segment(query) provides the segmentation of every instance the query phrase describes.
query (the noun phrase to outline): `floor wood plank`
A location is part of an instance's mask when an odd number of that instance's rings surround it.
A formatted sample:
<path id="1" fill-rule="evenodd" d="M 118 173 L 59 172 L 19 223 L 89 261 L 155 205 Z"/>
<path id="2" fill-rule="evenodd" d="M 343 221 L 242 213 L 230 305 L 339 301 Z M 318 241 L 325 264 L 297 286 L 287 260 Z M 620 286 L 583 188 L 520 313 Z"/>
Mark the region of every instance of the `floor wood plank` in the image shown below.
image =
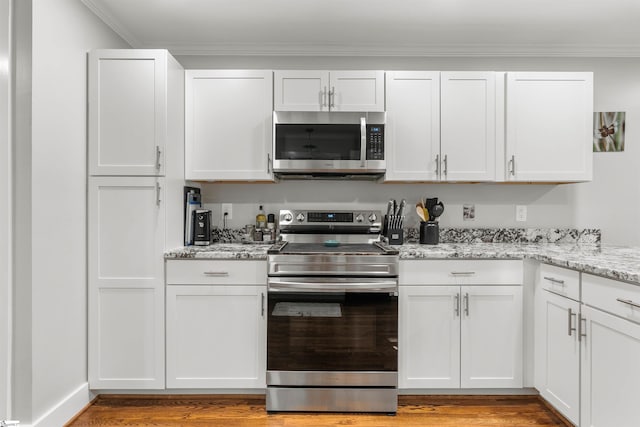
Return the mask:
<path id="1" fill-rule="evenodd" d="M 129 396 L 102 395 L 66 427 L 141 426 L 166 427 L 184 426 L 267 427 L 315 427 L 338 426 L 376 427 L 407 426 L 446 426 L 467 427 L 490 426 L 533 426 L 558 427 L 567 425 L 557 416 L 546 408 L 537 396 L 400 396 L 397 416 L 378 414 L 309 414 L 289 413 L 267 414 L 265 410 L 265 399 L 263 395 L 229 395 Z"/>

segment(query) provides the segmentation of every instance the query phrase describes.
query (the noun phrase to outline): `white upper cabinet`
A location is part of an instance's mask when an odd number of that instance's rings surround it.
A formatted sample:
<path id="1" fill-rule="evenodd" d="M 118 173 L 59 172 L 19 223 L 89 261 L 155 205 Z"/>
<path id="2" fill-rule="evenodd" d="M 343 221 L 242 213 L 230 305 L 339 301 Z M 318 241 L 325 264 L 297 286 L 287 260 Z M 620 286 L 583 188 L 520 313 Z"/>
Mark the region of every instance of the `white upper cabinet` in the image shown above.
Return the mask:
<path id="1" fill-rule="evenodd" d="M 440 72 L 406 71 L 393 71 L 386 73 L 386 91 L 387 121 L 385 131 L 387 171 L 385 177 L 386 181 L 433 181 L 438 179 L 438 161 L 440 150 Z"/>
<path id="2" fill-rule="evenodd" d="M 494 181 L 496 177 L 496 72 L 415 72 L 397 71 L 387 73 L 386 83 L 387 121 L 386 131 L 387 165 L 386 181 Z"/>
<path id="3" fill-rule="evenodd" d="M 326 111 L 377 112 L 384 112 L 384 71 L 319 71 L 297 70 L 274 71 L 274 111 Z"/>
<path id="4" fill-rule="evenodd" d="M 89 174 L 94 175 L 117 175 L 144 176 L 165 175 L 164 156 L 167 137 L 167 69 L 169 61 L 176 62 L 165 50 L 107 50 L 92 50 L 89 55 Z"/>
<path id="5" fill-rule="evenodd" d="M 186 74 L 185 139 L 185 178 L 192 180 L 224 180 L 239 181 L 272 180 L 271 156 L 273 125 L 272 71 L 259 70 L 187 70 Z"/>
<path id="6" fill-rule="evenodd" d="M 441 180 L 446 181 L 495 181 L 496 147 L 496 72 L 441 72 L 441 131 L 440 140 Z"/>
<path id="7" fill-rule="evenodd" d="M 506 148 L 505 167 L 507 181 L 556 182 L 587 181 L 592 180 L 593 84 L 593 74 L 589 72 L 516 72 L 507 74 L 506 93 Z"/>

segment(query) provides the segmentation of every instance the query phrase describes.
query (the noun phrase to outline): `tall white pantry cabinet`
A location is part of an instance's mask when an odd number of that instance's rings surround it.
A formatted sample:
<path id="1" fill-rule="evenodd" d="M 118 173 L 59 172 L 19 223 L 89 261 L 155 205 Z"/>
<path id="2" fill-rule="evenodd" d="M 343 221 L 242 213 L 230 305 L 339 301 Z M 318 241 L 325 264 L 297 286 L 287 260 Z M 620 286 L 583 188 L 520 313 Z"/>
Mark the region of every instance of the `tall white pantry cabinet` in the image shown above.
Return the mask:
<path id="1" fill-rule="evenodd" d="M 184 169 L 184 69 L 166 50 L 133 50 L 94 50 L 89 53 L 88 224 L 89 384 L 91 389 L 159 389 L 165 387 L 164 332 L 164 276 L 163 253 L 165 248 L 180 246 L 182 241 L 182 200 Z"/>

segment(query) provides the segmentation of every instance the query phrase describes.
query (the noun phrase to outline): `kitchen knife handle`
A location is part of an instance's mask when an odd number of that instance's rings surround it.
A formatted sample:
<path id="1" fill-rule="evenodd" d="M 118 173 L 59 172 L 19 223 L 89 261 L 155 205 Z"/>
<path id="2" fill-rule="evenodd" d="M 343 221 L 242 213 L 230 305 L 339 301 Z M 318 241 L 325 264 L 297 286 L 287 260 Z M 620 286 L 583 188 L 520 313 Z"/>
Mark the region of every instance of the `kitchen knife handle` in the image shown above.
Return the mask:
<path id="1" fill-rule="evenodd" d="M 575 318 L 577 314 L 572 312 L 572 310 L 570 307 L 568 310 L 568 335 L 571 336 L 573 331 L 574 332 L 576 331 L 576 327 L 572 327 L 572 318 Z"/>

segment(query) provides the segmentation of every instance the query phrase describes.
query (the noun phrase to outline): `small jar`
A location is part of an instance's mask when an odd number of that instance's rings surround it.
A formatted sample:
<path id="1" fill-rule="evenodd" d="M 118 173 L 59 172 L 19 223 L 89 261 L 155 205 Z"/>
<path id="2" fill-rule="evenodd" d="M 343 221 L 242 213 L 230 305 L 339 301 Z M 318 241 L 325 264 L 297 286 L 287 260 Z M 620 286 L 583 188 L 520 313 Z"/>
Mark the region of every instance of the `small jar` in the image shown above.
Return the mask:
<path id="1" fill-rule="evenodd" d="M 253 240 L 256 241 L 263 241 L 263 236 L 262 229 L 260 229 L 256 228 L 253 235 Z"/>
<path id="2" fill-rule="evenodd" d="M 269 230 L 262 230 L 262 238 L 263 242 L 269 242 L 273 239 L 271 239 L 271 234 Z"/>

